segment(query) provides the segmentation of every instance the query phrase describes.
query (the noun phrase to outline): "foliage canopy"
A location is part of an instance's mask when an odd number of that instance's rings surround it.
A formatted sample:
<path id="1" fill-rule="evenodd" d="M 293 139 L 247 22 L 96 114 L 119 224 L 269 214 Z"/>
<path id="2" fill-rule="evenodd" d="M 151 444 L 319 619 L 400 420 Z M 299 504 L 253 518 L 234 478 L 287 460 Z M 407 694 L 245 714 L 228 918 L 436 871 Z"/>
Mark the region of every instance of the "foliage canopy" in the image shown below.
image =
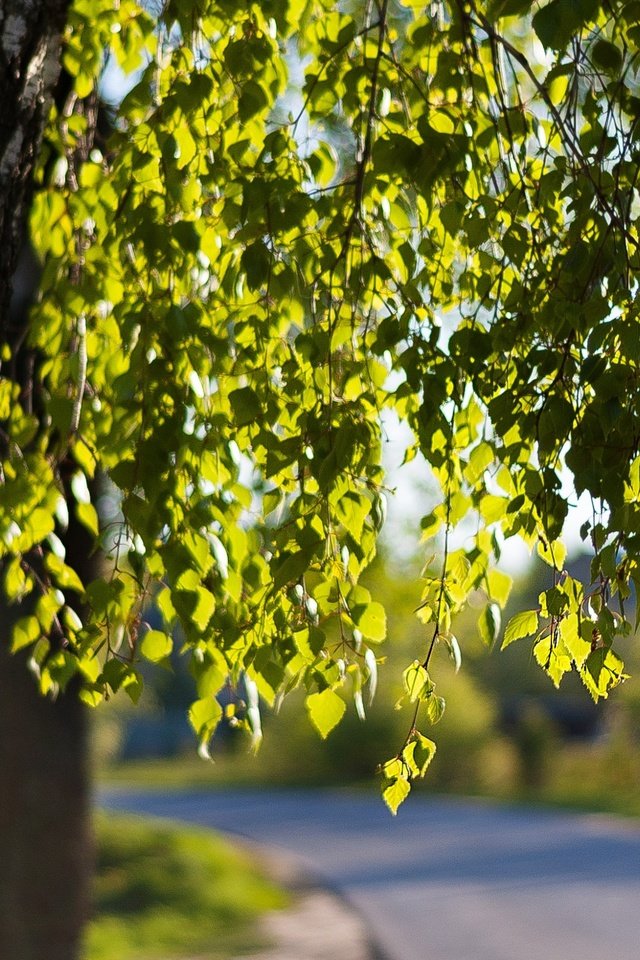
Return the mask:
<path id="1" fill-rule="evenodd" d="M 428 668 L 438 641 L 460 656 L 450 622 L 471 594 L 487 599 L 477 627 L 488 645 L 495 642 L 510 580 L 494 566 L 505 538 L 518 534 L 549 563 L 549 583 L 535 610 L 520 613 L 506 626 L 504 644 L 533 636 L 535 658 L 556 684 L 574 667 L 596 699 L 625 677 L 613 640 L 632 631 L 623 604 L 640 577 L 639 332 L 637 293 L 640 150 L 640 3 L 590 0 L 460 2 L 268 0 L 262 4 L 171 0 L 152 13 L 131 0 L 77 0 L 68 20 L 62 64 L 75 83 L 64 104 L 53 111 L 38 173 L 31 220 L 32 240 L 43 263 L 42 292 L 31 316 L 29 338 L 39 357 L 32 404 L 21 395 L 4 348 L 0 400 L 5 435 L 0 530 L 6 596 L 26 608 L 13 629 L 13 649 L 28 646 L 44 694 L 81 675 L 84 700 L 93 705 L 120 688 L 138 697 L 140 657 L 162 663 L 173 648 L 176 624 L 190 656 L 198 694 L 189 716 L 204 749 L 222 715 L 215 694 L 225 682 L 246 678 L 247 722 L 259 738 L 258 694 L 270 703 L 293 686 L 305 685 L 310 718 L 324 737 L 346 710 L 338 689 L 350 688 L 362 713 L 364 687 L 375 687 L 377 651 L 386 634 L 385 609 L 358 581 L 375 553 L 385 505 L 381 415 L 391 409 L 413 432 L 407 458 L 423 454 L 440 486 L 442 500 L 421 522 L 424 540 L 438 539 L 438 570 L 427 574 L 418 616 L 425 625 L 425 647 L 403 674 L 410 717 L 406 742 L 383 768 L 385 799 L 394 811 L 432 759 L 435 745 L 417 725 L 437 723 L 444 707 Z M 78 162 L 87 119 L 80 107 L 98 85 L 106 63 L 136 77 L 123 101 L 112 105 L 112 133 Z M 574 495 L 589 497 L 593 516 L 580 531 L 593 550 L 592 585 L 576 583 L 566 572 L 562 531 Z M 92 583 L 67 562 L 58 535 L 72 510 L 111 562 Z M 161 629 L 148 629 L 142 618 L 152 602 L 162 619 Z M 71 497 L 58 468 L 72 456 Z M 67 602 L 75 594 L 86 603 L 83 621 Z"/>

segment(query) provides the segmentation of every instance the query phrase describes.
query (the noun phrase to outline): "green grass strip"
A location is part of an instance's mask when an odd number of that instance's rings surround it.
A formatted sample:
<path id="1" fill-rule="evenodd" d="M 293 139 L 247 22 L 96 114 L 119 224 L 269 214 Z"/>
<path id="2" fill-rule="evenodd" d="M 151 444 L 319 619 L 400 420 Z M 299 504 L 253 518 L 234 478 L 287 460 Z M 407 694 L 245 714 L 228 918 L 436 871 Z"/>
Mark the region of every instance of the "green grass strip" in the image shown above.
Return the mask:
<path id="1" fill-rule="evenodd" d="M 148 960 L 203 956 L 208 960 L 224 960 L 260 945 L 255 923 L 260 914 L 287 905 L 287 894 L 270 881 L 246 853 L 209 831 L 143 818 L 100 813 L 97 820 L 97 869 L 94 887 L 94 916 L 88 927 L 83 960 Z"/>

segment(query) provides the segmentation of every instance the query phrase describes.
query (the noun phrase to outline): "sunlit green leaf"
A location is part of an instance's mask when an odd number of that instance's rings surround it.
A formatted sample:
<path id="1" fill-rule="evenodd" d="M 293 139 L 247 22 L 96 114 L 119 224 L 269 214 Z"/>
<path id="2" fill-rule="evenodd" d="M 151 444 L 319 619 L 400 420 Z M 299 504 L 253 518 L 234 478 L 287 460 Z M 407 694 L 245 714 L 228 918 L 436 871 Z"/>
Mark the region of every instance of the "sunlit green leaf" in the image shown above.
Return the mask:
<path id="1" fill-rule="evenodd" d="M 173 642 L 171 637 L 159 630 L 148 630 L 143 637 L 140 646 L 141 653 L 149 660 L 153 662 L 157 662 L 164 659 L 171 653 L 173 646 Z"/>
<path id="2" fill-rule="evenodd" d="M 384 801 L 393 815 L 396 815 L 399 807 L 409 795 L 411 788 L 408 780 L 402 777 L 383 781 L 382 796 Z"/>
<path id="3" fill-rule="evenodd" d="M 404 685 L 410 701 L 423 700 L 431 693 L 432 688 L 432 684 L 427 671 L 424 666 L 415 660 L 412 665 L 405 670 L 403 674 Z"/>
<path id="4" fill-rule="evenodd" d="M 502 645 L 502 650 L 517 640 L 535 634 L 538 628 L 538 615 L 536 611 L 523 611 L 516 614 L 510 619 L 505 628 Z"/>
<path id="5" fill-rule="evenodd" d="M 322 738 L 326 738 L 331 731 L 340 721 L 346 710 L 346 703 L 332 689 L 328 688 L 322 691 L 308 695 L 305 701 L 305 705 L 311 721 Z"/>
<path id="6" fill-rule="evenodd" d="M 480 635 L 483 642 L 486 646 L 492 646 L 499 636 L 501 623 L 500 608 L 496 603 L 488 604 L 481 613 L 478 623 Z"/>
<path id="7" fill-rule="evenodd" d="M 385 639 L 386 633 L 386 615 L 384 609 L 380 603 L 374 601 L 363 607 L 355 607 L 352 612 L 358 627 L 364 637 L 373 642 L 381 642 Z"/>
<path id="8" fill-rule="evenodd" d="M 19 619 L 13 627 L 11 638 L 11 648 L 13 652 L 30 645 L 40 638 L 42 632 L 40 624 L 38 620 L 35 616 L 27 616 Z"/>
<path id="9" fill-rule="evenodd" d="M 222 708 L 214 696 L 210 696 L 194 701 L 189 710 L 189 719 L 192 726 L 201 740 L 211 737 L 222 715 Z"/>

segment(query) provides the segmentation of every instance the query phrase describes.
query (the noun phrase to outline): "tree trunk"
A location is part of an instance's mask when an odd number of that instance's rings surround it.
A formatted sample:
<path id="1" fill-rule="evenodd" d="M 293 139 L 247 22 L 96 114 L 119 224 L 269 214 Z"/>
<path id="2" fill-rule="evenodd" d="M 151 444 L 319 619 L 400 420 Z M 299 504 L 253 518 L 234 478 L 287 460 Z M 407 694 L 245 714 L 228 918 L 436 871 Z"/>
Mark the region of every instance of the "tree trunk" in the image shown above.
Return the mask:
<path id="1" fill-rule="evenodd" d="M 15 960 L 72 960 L 78 956 L 80 936 L 86 917 L 91 865 L 87 757 L 87 719 L 84 707 L 71 689 L 55 702 L 40 696 L 24 656 L 8 654 L 5 636 L 0 647 L 0 957 Z"/>
<path id="2" fill-rule="evenodd" d="M 27 612 L 19 606 L 7 610 L 0 600 L 0 957 L 12 960 L 75 960 L 86 914 L 90 861 L 89 800 L 87 761 L 87 716 L 73 689 L 54 701 L 40 697 L 24 656 L 8 654 L 8 638 L 11 620 Z M 2 91 L 0 118 L 0 344 L 9 344 L 12 356 L 10 374 L 26 392 L 29 388 L 30 357 L 24 348 L 28 332 L 28 311 L 10 308 L 12 287 L 19 254 L 25 244 L 25 224 L 32 193 L 32 177 L 53 92 L 60 72 L 60 37 L 70 0 L 0 0 L 0 83 Z"/>
<path id="3" fill-rule="evenodd" d="M 31 195 L 32 178 L 52 97 L 60 72 L 60 40 L 70 0 L 0 0 L 0 88 L 2 92 L 2 110 L 0 114 L 0 342 L 13 344 L 25 333 L 8 322 L 13 277 L 24 241 L 25 222 Z"/>

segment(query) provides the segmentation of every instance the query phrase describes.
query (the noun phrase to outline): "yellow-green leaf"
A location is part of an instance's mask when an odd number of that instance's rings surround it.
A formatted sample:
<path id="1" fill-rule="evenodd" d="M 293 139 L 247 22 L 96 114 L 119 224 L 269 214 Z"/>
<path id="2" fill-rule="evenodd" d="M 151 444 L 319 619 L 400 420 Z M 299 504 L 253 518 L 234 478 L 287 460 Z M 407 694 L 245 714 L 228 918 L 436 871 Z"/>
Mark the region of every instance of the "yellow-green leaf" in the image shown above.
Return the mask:
<path id="1" fill-rule="evenodd" d="M 399 807 L 409 795 L 411 788 L 410 784 L 406 778 L 402 777 L 383 781 L 382 794 L 384 801 L 393 815 L 396 815 Z"/>
<path id="2" fill-rule="evenodd" d="M 331 688 L 308 695 L 305 701 L 305 705 L 312 723 L 324 740 L 331 731 L 341 721 L 346 709 L 345 703 Z"/>
<path id="3" fill-rule="evenodd" d="M 501 649 L 504 649 L 516 640 L 535 634 L 538 628 L 538 615 L 536 611 L 523 611 L 514 615 L 506 625 Z"/>
<path id="4" fill-rule="evenodd" d="M 548 564 L 558 570 L 563 570 L 566 557 L 566 548 L 564 544 L 558 540 L 548 543 L 540 539 L 537 550 L 538 555 Z"/>
<path id="5" fill-rule="evenodd" d="M 157 662 L 164 659 L 169 656 L 173 648 L 173 641 L 171 637 L 162 631 L 156 630 L 149 630 L 142 639 L 140 646 L 141 653 L 149 660 L 153 662 Z"/>

